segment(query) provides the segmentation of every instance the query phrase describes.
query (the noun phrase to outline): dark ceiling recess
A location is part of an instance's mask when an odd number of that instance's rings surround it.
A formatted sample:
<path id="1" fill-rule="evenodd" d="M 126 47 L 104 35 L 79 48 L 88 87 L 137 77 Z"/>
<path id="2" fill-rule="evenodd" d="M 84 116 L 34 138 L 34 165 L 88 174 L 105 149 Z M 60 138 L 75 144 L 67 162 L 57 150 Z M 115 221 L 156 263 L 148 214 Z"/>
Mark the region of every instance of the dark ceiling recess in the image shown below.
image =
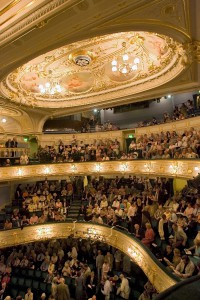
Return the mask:
<path id="1" fill-rule="evenodd" d="M 121 113 L 129 111 L 132 111 L 140 109 L 149 108 L 150 103 L 158 99 L 149 99 L 151 100 L 140 101 L 142 102 L 132 103 L 128 104 L 114 107 L 114 113 Z"/>

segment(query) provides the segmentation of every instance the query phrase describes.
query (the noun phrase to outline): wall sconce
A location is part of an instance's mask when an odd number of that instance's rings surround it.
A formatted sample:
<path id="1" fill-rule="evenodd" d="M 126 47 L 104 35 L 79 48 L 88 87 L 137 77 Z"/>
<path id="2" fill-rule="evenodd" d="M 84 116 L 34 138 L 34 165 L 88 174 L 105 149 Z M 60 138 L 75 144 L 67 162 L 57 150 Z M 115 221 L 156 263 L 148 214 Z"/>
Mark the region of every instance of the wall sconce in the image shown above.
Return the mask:
<path id="1" fill-rule="evenodd" d="M 173 174 L 177 174 L 179 170 L 179 167 L 177 162 L 176 164 L 172 165 L 169 166 L 170 172 Z"/>
<path id="2" fill-rule="evenodd" d="M 23 170 L 22 169 L 18 169 L 16 175 L 20 177 L 23 175 Z"/>
<path id="3" fill-rule="evenodd" d="M 44 170 L 44 174 L 46 175 L 50 173 L 50 168 L 48 167 L 47 166 Z"/>
<path id="4" fill-rule="evenodd" d="M 52 228 L 50 227 L 43 227 L 45 228 L 41 228 L 37 229 L 37 233 L 36 234 L 38 235 L 38 239 L 41 239 L 39 238 L 44 239 L 44 238 L 49 239 L 51 237 L 52 233 Z"/>
<path id="5" fill-rule="evenodd" d="M 96 164 L 95 166 L 95 170 L 98 172 L 100 172 L 102 170 L 102 166 L 100 164 Z"/>
<path id="6" fill-rule="evenodd" d="M 133 250 L 129 247 L 128 249 L 128 253 L 134 258 L 138 257 L 137 256 L 137 252 Z"/>
<path id="7" fill-rule="evenodd" d="M 88 234 L 96 235 L 97 233 L 97 231 L 93 228 L 88 228 L 87 233 L 88 231 Z"/>
<path id="8" fill-rule="evenodd" d="M 128 170 L 128 166 L 127 163 L 122 163 L 124 164 L 120 165 L 120 169 L 122 172 L 126 172 Z"/>
<path id="9" fill-rule="evenodd" d="M 77 167 L 73 164 L 71 167 L 72 172 L 73 172 L 77 171 Z"/>
<path id="10" fill-rule="evenodd" d="M 149 163 L 145 163 L 144 166 L 147 172 L 151 172 L 152 171 L 152 167 L 153 167 L 151 162 Z"/>

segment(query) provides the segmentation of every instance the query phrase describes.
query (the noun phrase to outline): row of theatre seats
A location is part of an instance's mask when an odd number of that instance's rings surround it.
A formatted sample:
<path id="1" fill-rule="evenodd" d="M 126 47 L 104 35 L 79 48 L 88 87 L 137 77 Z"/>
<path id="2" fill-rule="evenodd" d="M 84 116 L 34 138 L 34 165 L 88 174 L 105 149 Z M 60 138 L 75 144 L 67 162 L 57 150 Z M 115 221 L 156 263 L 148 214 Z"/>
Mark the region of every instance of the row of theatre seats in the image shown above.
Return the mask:
<path id="1" fill-rule="evenodd" d="M 31 289 L 34 295 L 34 300 L 38 300 L 41 299 L 41 293 L 45 293 L 47 297 L 51 295 L 51 283 L 44 282 L 45 278 L 46 278 L 48 273 L 40 270 L 28 269 L 24 269 L 16 267 L 12 269 L 11 279 L 9 285 L 9 295 L 15 299 L 17 295 L 21 295 L 24 300 L 28 288 L 32 288 Z M 141 274 L 139 269 L 139 274 L 137 274 L 137 266 L 134 266 L 135 270 L 134 276 L 126 277 L 128 278 L 131 291 L 129 299 L 133 300 L 137 300 L 142 292 L 143 292 L 144 286 L 147 280 L 144 274 Z M 65 277 L 65 283 L 69 286 L 70 295 L 73 299 L 75 296 L 75 278 Z M 112 291 L 110 300 L 122 300 L 122 297 L 115 295 Z M 94 269 L 94 264 L 88 264 L 92 271 Z M 115 271 L 112 273 L 115 275 L 119 275 L 119 272 Z M 101 295 L 99 289 L 99 298 Z"/>

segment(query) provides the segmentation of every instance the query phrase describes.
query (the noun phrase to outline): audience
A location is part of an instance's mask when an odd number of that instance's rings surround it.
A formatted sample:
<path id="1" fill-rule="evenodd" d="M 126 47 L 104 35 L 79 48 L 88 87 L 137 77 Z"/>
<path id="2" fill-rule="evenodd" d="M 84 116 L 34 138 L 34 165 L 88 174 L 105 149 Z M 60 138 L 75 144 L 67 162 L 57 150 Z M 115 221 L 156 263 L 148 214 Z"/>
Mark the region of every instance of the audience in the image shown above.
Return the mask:
<path id="1" fill-rule="evenodd" d="M 153 119 L 149 121 L 142 121 L 138 123 L 138 127 L 142 127 L 155 125 L 165 123 L 181 120 L 194 116 L 195 116 L 194 104 L 192 100 L 191 101 L 190 99 L 185 102 L 175 106 L 173 113 L 170 117 L 170 114 L 167 112 L 166 111 L 163 115 L 163 119 L 159 120 L 158 121 L 156 117 L 151 118 Z"/>
<path id="2" fill-rule="evenodd" d="M 19 201 L 19 208 L 15 208 L 5 222 L 4 229 L 20 228 L 50 221 L 65 221 L 68 210 L 75 193 L 79 190 L 81 197 L 82 206 L 80 210 L 80 218 L 97 223 L 124 227 L 153 252 L 158 259 L 179 278 L 184 279 L 198 273 L 200 265 L 200 253 L 198 231 L 200 231 L 200 192 L 198 183 L 198 176 L 180 192 L 173 193 L 172 180 L 158 177 L 153 179 L 149 178 L 132 176 L 125 177 L 118 176 L 114 178 L 94 177 L 88 178 L 88 185 L 81 188 L 75 181 L 69 182 L 49 181 L 46 177 L 45 181 L 30 185 L 19 185 L 16 190 L 15 196 Z M 113 270 L 113 265 L 117 270 L 124 269 L 128 275 L 131 269 L 126 262 L 126 257 L 116 250 L 112 253 L 108 250 L 102 253 L 100 249 L 93 247 L 89 241 L 83 245 L 73 240 L 70 246 L 60 242 L 54 245 L 52 240 L 47 248 L 41 243 L 33 247 L 23 246 L 19 250 L 18 255 L 14 249 L 6 259 L 0 262 L 1 283 L 3 292 L 10 283 L 10 277 L 12 273 L 12 268 L 37 268 L 48 273 L 44 281 L 52 283 L 52 298 L 59 295 L 58 290 L 62 290 L 69 296 L 67 287 L 62 278 L 76 276 L 76 300 L 85 288 L 89 298 L 93 298 L 95 291 L 92 287 L 97 285 L 96 281 L 102 284 L 102 294 L 109 298 L 109 285 L 112 280 L 110 274 Z M 128 299 L 130 291 L 129 282 L 124 274 L 121 274 L 116 292 L 125 299 Z M 97 279 L 86 262 L 92 259 L 97 271 Z M 186 252 L 191 250 L 195 250 L 194 257 Z M 174 132 L 173 137 L 175 142 L 176 135 Z M 61 280 L 56 274 L 62 275 Z"/>

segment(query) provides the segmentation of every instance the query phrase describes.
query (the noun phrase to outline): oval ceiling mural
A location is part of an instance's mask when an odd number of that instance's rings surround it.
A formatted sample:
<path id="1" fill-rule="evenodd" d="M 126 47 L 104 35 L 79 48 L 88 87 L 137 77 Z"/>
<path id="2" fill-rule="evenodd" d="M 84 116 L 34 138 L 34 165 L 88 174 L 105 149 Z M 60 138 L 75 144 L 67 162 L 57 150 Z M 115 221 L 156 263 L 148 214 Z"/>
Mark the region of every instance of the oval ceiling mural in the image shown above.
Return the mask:
<path id="1" fill-rule="evenodd" d="M 181 56 L 184 52 L 182 45 L 171 38 L 166 36 L 147 32 L 122 32 L 93 38 L 73 43 L 54 50 L 35 58 L 17 69 L 8 75 L 6 79 L 1 83 L 1 92 L 8 98 L 15 102 L 25 105 L 33 105 L 37 107 L 57 108 L 66 107 L 78 106 L 86 104 L 97 104 L 103 101 L 108 101 L 120 97 L 135 94 L 145 90 L 154 88 L 171 80 L 182 72 L 185 66 L 182 62 Z"/>

